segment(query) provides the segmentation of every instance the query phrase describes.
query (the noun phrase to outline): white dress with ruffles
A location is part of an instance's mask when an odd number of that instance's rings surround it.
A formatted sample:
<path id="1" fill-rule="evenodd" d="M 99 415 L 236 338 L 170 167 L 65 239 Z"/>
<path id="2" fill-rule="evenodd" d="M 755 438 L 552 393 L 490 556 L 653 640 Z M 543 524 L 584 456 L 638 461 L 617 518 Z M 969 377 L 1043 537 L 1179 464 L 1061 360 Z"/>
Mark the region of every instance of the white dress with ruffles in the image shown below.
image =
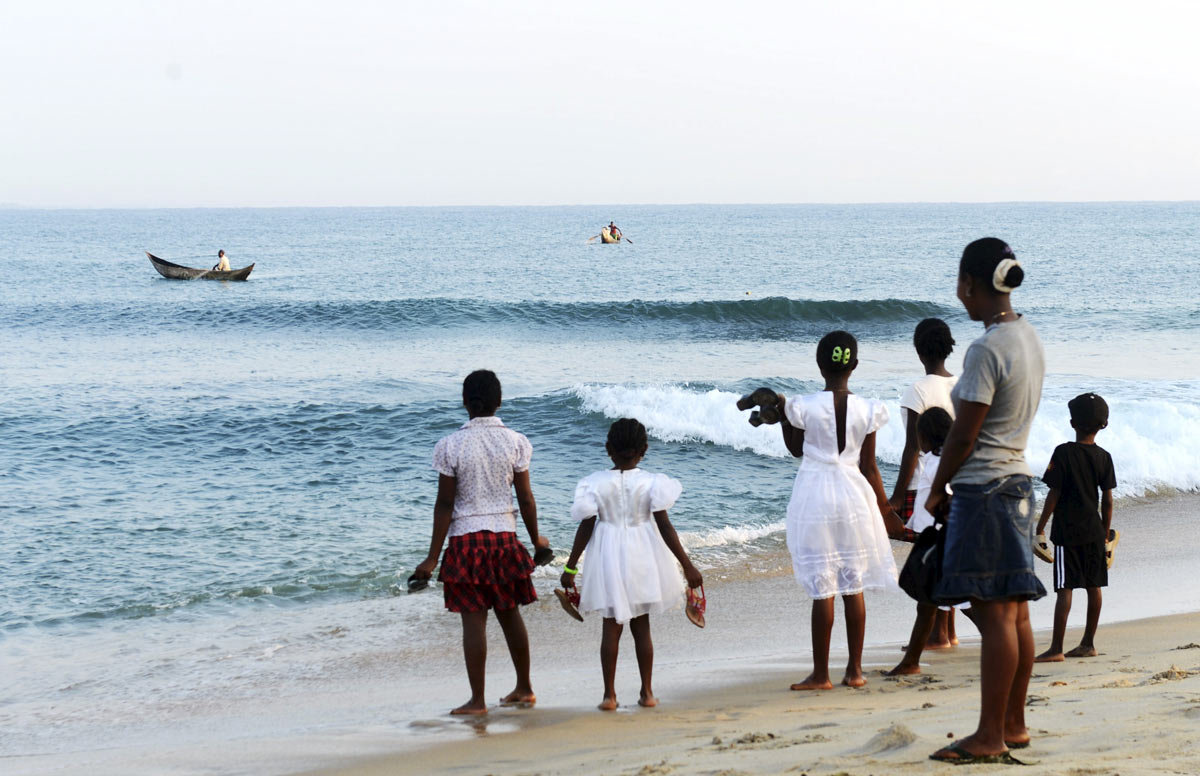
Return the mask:
<path id="1" fill-rule="evenodd" d="M 861 593 L 866 589 L 896 588 L 897 569 L 874 491 L 858 467 L 861 448 L 866 437 L 887 423 L 888 415 L 884 402 L 851 394 L 847 398 L 845 448 L 838 452 L 833 392 L 824 392 L 790 398 L 784 407 L 789 424 L 805 431 L 802 459 L 787 512 L 786 533 L 796 579 L 813 599 Z"/>
<path id="2" fill-rule="evenodd" d="M 598 517 L 587 547 L 582 572 L 580 611 L 597 612 L 620 623 L 645 614 L 656 614 L 672 609 L 681 603 L 686 587 L 677 560 L 663 541 L 652 512 L 670 509 L 683 489 L 679 482 L 665 475 L 635 470 L 609 470 L 596 472 L 582 479 L 577 486 L 570 516 L 577 521 Z"/>

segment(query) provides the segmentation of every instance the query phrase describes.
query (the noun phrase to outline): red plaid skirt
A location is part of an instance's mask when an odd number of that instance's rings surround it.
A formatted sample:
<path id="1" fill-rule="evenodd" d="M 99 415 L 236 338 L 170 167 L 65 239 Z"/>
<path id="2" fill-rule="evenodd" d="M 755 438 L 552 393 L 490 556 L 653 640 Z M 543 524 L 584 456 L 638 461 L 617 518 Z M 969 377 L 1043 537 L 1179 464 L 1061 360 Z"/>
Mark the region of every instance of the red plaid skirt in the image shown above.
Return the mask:
<path id="1" fill-rule="evenodd" d="M 449 545 L 443 556 L 439 578 L 443 585 L 445 608 L 454 612 L 476 612 L 491 609 L 504 610 L 536 601 L 537 596 L 530 577 L 535 565 L 529 553 L 512 532 L 498 533 L 481 531 L 450 538 Z"/>
<path id="2" fill-rule="evenodd" d="M 916 490 L 907 490 L 904 505 L 904 511 L 901 517 L 906 524 L 911 518 L 914 512 L 916 494 Z"/>

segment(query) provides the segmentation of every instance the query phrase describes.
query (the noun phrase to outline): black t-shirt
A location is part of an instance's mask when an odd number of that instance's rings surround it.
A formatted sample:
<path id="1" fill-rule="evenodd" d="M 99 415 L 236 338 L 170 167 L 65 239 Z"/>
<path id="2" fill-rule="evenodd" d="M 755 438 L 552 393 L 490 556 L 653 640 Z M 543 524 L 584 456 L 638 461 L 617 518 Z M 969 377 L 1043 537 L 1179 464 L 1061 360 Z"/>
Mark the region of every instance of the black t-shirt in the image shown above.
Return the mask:
<path id="1" fill-rule="evenodd" d="M 1069 442 L 1056 447 L 1043 479 L 1046 485 L 1060 490 L 1060 496 L 1053 514 L 1050 539 L 1055 545 L 1072 546 L 1106 541 L 1099 509 L 1099 491 L 1116 488 L 1115 473 L 1111 455 L 1098 445 Z"/>

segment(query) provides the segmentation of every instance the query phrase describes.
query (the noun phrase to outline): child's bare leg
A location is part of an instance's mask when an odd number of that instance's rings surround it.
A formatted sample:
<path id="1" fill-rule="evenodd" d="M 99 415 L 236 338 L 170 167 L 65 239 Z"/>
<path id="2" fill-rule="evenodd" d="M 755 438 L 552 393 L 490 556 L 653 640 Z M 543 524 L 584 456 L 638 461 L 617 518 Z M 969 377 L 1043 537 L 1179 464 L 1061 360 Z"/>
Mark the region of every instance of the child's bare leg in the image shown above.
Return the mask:
<path id="1" fill-rule="evenodd" d="M 861 593 L 843 597 L 849 652 L 848 662 L 842 684 L 851 687 L 860 687 L 865 686 L 866 680 L 862 672 L 862 654 L 865 635 L 865 623 L 866 617 L 864 595 Z"/>
<path id="2" fill-rule="evenodd" d="M 921 674 L 919 662 L 925 644 L 934 625 L 934 621 L 937 609 L 934 605 L 917 603 L 917 614 L 904 656 L 900 663 L 884 675 L 891 676 Z"/>
<path id="3" fill-rule="evenodd" d="M 604 690 L 604 696 L 598 708 L 605 711 L 611 711 L 617 709 L 617 700 L 615 690 L 615 675 L 620 637 L 625 627 L 613 618 L 604 618 L 602 630 L 602 636 L 600 652 Z"/>
<path id="4" fill-rule="evenodd" d="M 925 649 L 937 650 L 940 649 L 946 649 L 952 646 L 948 637 L 947 612 L 937 609 L 934 620 L 934 624 L 925 644 Z"/>
<path id="5" fill-rule="evenodd" d="M 501 699 L 501 704 L 536 704 L 536 697 L 532 690 L 530 678 L 530 653 L 528 637 L 523 619 L 518 608 L 514 606 L 506 610 L 496 610 L 496 616 L 502 628 L 513 663 L 516 674 L 516 684 L 513 691 Z"/>
<path id="6" fill-rule="evenodd" d="M 946 620 L 947 624 L 947 635 L 949 643 L 953 646 L 957 646 L 959 644 L 959 640 L 956 634 L 955 620 L 956 618 L 956 610 L 952 607 L 947 614 Z"/>
<path id="7" fill-rule="evenodd" d="M 1072 602 L 1072 589 L 1060 589 L 1057 594 L 1054 617 L 1052 641 L 1050 646 L 1045 652 L 1035 657 L 1035 662 L 1062 662 L 1065 658 L 1063 652 L 1063 642 L 1069 614 Z"/>
<path id="8" fill-rule="evenodd" d="M 825 690 L 832 689 L 828 668 L 831 635 L 834 619 L 835 601 L 833 597 L 818 599 L 812 602 L 811 634 L 812 638 L 814 669 L 812 673 L 801 682 L 790 685 L 792 690 Z"/>
<path id="9" fill-rule="evenodd" d="M 1087 588 L 1088 602 L 1087 619 L 1084 633 L 1080 643 L 1077 647 L 1066 653 L 1066 657 L 1092 657 L 1098 654 L 1093 643 L 1098 624 L 1102 603 L 1102 589 L 1098 587 Z"/>
<path id="10" fill-rule="evenodd" d="M 450 713 L 454 715 L 476 715 L 488 713 L 484 697 L 486 657 L 487 653 L 486 628 L 487 610 L 461 613 L 463 629 L 463 648 L 468 677 L 472 695 L 468 702 L 454 709 Z"/>
<path id="11" fill-rule="evenodd" d="M 1029 615 L 1028 602 L 1020 602 L 1017 609 L 1015 625 L 1018 653 L 1018 661 L 1006 712 L 1004 728 L 1004 739 L 1007 745 L 1023 743 L 1031 740 L 1025 721 L 1026 696 L 1034 661 L 1035 645 Z"/>
<path id="12" fill-rule="evenodd" d="M 629 625 L 635 644 L 635 649 L 641 681 L 641 688 L 639 700 L 639 705 L 646 707 L 653 707 L 657 705 L 657 700 L 652 691 L 652 676 L 654 652 L 650 629 L 649 614 L 632 618 Z"/>

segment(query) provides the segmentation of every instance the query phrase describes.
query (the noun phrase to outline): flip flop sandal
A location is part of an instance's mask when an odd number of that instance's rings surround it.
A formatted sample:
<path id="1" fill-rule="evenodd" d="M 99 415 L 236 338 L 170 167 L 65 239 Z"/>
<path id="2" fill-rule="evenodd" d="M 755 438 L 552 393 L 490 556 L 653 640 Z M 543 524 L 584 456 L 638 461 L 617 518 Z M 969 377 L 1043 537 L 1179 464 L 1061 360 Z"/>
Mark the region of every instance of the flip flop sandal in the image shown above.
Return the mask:
<path id="1" fill-rule="evenodd" d="M 937 751 L 928 758 L 932 760 L 956 765 L 975 764 L 993 764 L 1024 765 L 1027 764 L 1015 758 L 1008 752 L 995 755 L 975 755 L 959 745 L 955 744 L 938 751 L 952 752 L 956 757 L 939 757 Z"/>
<path id="2" fill-rule="evenodd" d="M 685 609 L 685 613 L 690 622 L 700 628 L 704 628 L 706 624 L 704 614 L 706 610 L 706 600 L 703 585 L 699 586 L 699 594 L 696 593 L 694 588 L 687 589 L 687 604 Z"/>
<path id="3" fill-rule="evenodd" d="M 773 406 L 777 403 L 778 399 L 776 392 L 766 387 L 760 387 L 752 392 L 739 398 L 737 402 L 737 408 L 744 411 L 753 407 L 758 406 L 762 407 L 769 406 Z"/>
<path id="4" fill-rule="evenodd" d="M 1107 568 L 1111 569 L 1113 565 L 1115 557 L 1115 551 L 1120 540 L 1120 532 L 1114 529 L 1109 529 L 1108 539 L 1105 544 L 1105 555 Z"/>
<path id="5" fill-rule="evenodd" d="M 417 578 L 415 574 L 407 578 L 407 588 L 409 593 L 413 593 L 421 591 L 427 588 L 430 582 L 430 578 Z"/>
<path id="6" fill-rule="evenodd" d="M 555 589 L 554 592 L 562 607 L 570 616 L 582 623 L 584 619 L 578 608 L 580 601 L 580 594 L 573 585 L 570 589 Z"/>
<path id="7" fill-rule="evenodd" d="M 1030 747 L 1031 741 L 1016 742 L 1012 742 L 1006 741 L 1005 744 L 1009 749 L 1024 749 Z"/>
<path id="8" fill-rule="evenodd" d="M 554 551 L 549 547 L 542 548 L 537 548 L 533 556 L 534 561 L 536 566 L 545 566 L 550 564 L 554 559 Z"/>
<path id="9" fill-rule="evenodd" d="M 1033 553 L 1040 559 L 1049 563 L 1054 563 L 1054 554 L 1052 546 L 1044 534 L 1038 534 L 1033 545 Z"/>

